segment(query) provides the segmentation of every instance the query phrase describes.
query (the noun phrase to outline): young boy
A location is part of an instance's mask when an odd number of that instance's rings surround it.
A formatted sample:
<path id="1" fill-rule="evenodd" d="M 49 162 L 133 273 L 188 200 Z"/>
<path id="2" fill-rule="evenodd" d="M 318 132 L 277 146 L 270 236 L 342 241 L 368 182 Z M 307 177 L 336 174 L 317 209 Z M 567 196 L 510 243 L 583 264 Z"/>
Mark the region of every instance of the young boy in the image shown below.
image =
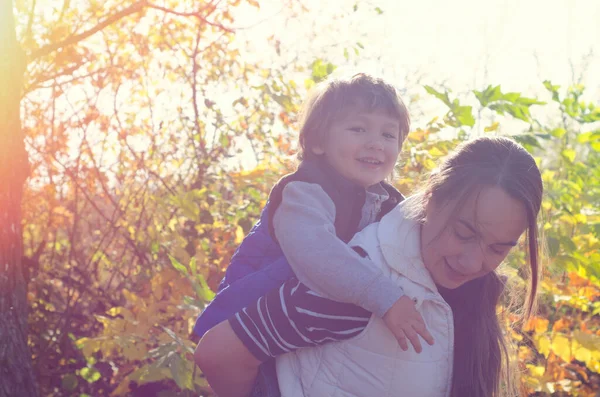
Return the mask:
<path id="1" fill-rule="evenodd" d="M 320 86 L 305 104 L 300 130 L 301 164 L 296 172 L 285 177 L 273 188 L 260 220 L 239 247 L 220 287 L 218 296 L 199 317 L 194 332 L 200 336 L 220 322 L 219 329 L 208 333 L 200 343 L 196 353 L 196 361 L 219 396 L 247 395 L 252 385 L 257 365 L 269 358 L 298 348 L 351 337 L 348 333 L 336 334 L 335 329 L 314 327 L 308 332 L 298 332 L 292 320 L 288 330 L 274 329 L 268 318 L 261 318 L 260 297 L 295 276 L 304 284 L 295 292 L 302 291 L 306 303 L 314 299 L 317 305 L 306 307 L 301 315 L 316 318 L 330 318 L 325 302 L 354 304 L 382 317 L 403 348 L 407 348 L 406 338 L 410 340 L 416 350 L 421 350 L 417 333 L 430 343 L 434 343 L 423 323 L 415 328 L 413 319 L 422 321 L 411 300 L 367 259 L 361 257 L 346 244 L 357 231 L 378 220 L 401 200 L 402 196 L 383 180 L 391 174 L 409 127 L 409 118 L 405 107 L 392 86 L 380 80 L 360 73 L 348 80 L 332 80 Z M 225 340 L 233 334 L 250 355 L 248 361 L 227 361 L 226 349 L 233 353 L 232 345 L 223 346 L 219 339 Z M 249 377 L 238 381 L 219 375 L 225 364 L 229 372 L 233 366 L 240 365 L 240 373 L 248 369 Z M 249 315 L 244 308 L 256 304 L 256 316 Z M 212 353 L 220 347 L 222 351 L 220 363 Z M 288 316 L 285 302 L 281 302 L 281 316 Z M 364 317 L 338 320 L 364 322 Z"/>

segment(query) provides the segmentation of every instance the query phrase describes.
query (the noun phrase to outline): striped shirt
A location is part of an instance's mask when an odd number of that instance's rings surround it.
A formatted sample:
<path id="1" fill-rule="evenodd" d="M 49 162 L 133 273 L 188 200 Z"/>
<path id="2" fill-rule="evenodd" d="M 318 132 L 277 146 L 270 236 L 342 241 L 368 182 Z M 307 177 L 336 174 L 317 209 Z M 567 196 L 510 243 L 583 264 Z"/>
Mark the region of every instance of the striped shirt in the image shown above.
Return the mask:
<path id="1" fill-rule="evenodd" d="M 338 302 L 327 299 L 310 290 L 296 279 L 291 279 L 261 298 L 254 304 L 235 314 L 229 321 L 234 332 L 253 355 L 262 362 L 276 356 L 302 348 L 320 345 L 327 342 L 345 340 L 356 336 L 365 329 L 371 316 L 371 312 L 352 304 Z"/>

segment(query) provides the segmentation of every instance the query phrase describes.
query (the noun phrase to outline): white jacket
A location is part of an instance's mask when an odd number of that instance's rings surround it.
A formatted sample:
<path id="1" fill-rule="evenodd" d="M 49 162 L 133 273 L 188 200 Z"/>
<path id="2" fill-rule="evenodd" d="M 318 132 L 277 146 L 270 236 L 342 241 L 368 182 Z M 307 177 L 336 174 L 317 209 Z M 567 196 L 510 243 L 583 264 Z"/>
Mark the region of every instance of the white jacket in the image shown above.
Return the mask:
<path id="1" fill-rule="evenodd" d="M 452 312 L 448 304 L 443 300 L 422 261 L 420 250 L 420 227 L 415 221 L 405 219 L 402 204 L 389 213 L 378 223 L 372 224 L 357 234 L 349 244 L 363 248 L 374 263 L 403 289 L 407 295 L 416 300 L 418 309 L 435 341 L 432 347 L 421 339 L 423 350 L 419 355 L 409 343 L 409 351 L 403 351 L 380 317 L 372 316 L 365 330 L 353 339 L 300 350 L 280 356 L 277 360 L 277 373 L 282 397 L 377 397 L 382 396 L 405 397 L 444 397 L 450 394 L 452 374 L 454 335 Z"/>

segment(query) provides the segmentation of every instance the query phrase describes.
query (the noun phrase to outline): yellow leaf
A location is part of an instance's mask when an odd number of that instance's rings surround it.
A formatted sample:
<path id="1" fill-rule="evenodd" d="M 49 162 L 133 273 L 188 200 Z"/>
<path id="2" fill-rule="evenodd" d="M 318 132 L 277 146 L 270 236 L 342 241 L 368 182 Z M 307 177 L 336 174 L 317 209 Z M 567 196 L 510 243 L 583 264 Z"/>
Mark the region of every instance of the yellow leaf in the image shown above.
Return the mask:
<path id="1" fill-rule="evenodd" d="M 550 352 L 550 341 L 547 336 L 543 335 L 539 335 L 538 337 L 534 338 L 535 344 L 538 351 L 542 355 L 547 358 Z"/>
<path id="2" fill-rule="evenodd" d="M 557 334 L 553 337 L 551 347 L 553 351 L 556 355 L 562 359 L 567 362 L 571 362 L 571 343 L 569 339 L 565 336 L 561 334 Z"/>
<path id="3" fill-rule="evenodd" d="M 500 123 L 499 122 L 495 122 L 489 126 L 484 128 L 484 130 L 485 132 L 489 132 L 494 131 L 498 129 Z"/>
<path id="4" fill-rule="evenodd" d="M 543 366 L 536 366 L 529 364 L 527 366 L 532 376 L 539 378 L 540 378 L 544 375 L 545 371 L 545 367 Z"/>
<path id="5" fill-rule="evenodd" d="M 128 302 L 134 306 L 136 306 L 138 303 L 139 305 L 140 300 L 137 295 L 133 293 L 126 289 L 123 289 L 122 292 Z"/>
<path id="6" fill-rule="evenodd" d="M 592 352 L 588 349 L 582 346 L 574 340 L 573 345 L 573 355 L 576 360 L 586 363 L 587 366 L 592 359 Z"/>
<path id="7" fill-rule="evenodd" d="M 242 227 L 238 225 L 236 229 L 235 238 L 235 244 L 237 245 L 241 243 L 245 236 Z"/>
<path id="8" fill-rule="evenodd" d="M 155 297 L 158 300 L 162 300 L 164 291 L 162 274 L 158 272 L 151 280 L 151 289 L 152 293 Z"/>
<path id="9" fill-rule="evenodd" d="M 98 350 L 100 346 L 100 342 L 96 340 L 85 337 L 76 341 L 76 346 L 81 349 L 85 357 L 91 357 L 93 353 L 94 353 Z"/>

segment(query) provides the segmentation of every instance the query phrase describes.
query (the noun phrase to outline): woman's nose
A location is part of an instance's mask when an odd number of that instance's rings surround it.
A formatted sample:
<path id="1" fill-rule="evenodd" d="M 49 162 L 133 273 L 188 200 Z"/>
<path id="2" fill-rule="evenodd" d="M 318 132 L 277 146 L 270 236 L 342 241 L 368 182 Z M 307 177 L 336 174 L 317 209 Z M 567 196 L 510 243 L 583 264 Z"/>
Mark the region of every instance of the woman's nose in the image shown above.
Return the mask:
<path id="1" fill-rule="evenodd" d="M 465 250 L 459 258 L 458 263 L 458 268 L 457 270 L 466 275 L 471 275 L 480 272 L 483 267 L 484 257 L 484 253 L 483 249 L 479 243 L 475 242 L 466 245 Z"/>

